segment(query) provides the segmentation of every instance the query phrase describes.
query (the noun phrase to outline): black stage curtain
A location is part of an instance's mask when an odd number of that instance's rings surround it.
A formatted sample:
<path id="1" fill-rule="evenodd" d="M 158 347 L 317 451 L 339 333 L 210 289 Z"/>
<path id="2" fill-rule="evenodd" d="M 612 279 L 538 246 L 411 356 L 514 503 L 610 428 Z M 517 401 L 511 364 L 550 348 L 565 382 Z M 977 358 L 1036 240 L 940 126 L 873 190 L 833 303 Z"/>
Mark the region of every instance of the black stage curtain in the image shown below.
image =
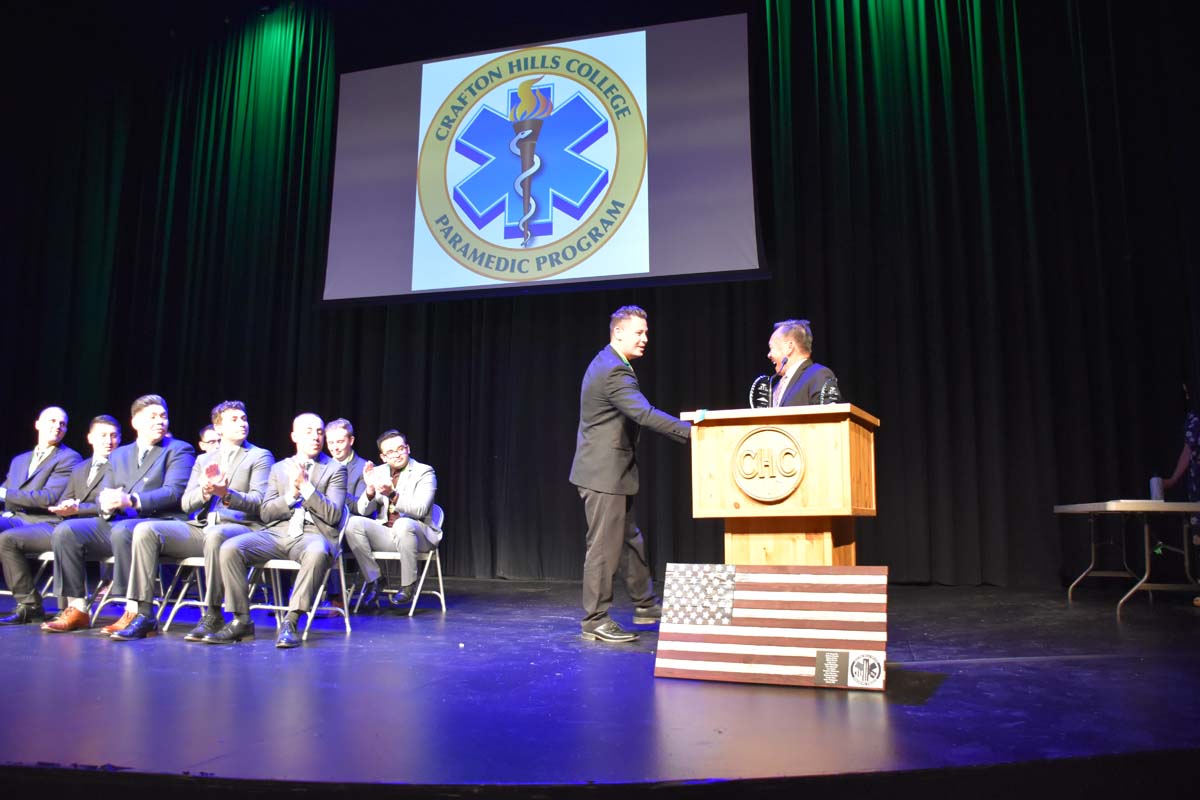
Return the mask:
<path id="1" fill-rule="evenodd" d="M 379 3 L 286 2 L 261 17 L 250 3 L 28 3 L 5 5 L 6 168 L 4 262 L 6 348 L 0 448 L 9 455 L 32 446 L 31 424 L 41 406 L 61 403 L 73 416 L 67 442 L 82 450 L 87 419 L 100 412 L 126 419 L 129 401 L 148 390 L 167 396 L 176 433 L 191 440 L 216 401 L 237 397 L 248 403 L 255 442 L 287 455 L 291 417 L 301 409 L 355 421 L 360 452 L 374 458 L 374 435 L 392 425 L 408 433 L 416 457 L 437 467 L 448 523 L 444 559 L 452 575 L 578 579 L 585 531 L 581 505 L 566 478 L 574 446 L 580 376 L 604 342 L 609 312 L 627 302 L 645 306 L 652 326 L 648 356 L 635 365 L 647 396 L 667 411 L 742 406 L 750 379 L 765 370 L 771 322 L 796 315 L 814 321 L 817 358 L 837 371 L 847 398 L 883 419 L 877 439 L 879 517 L 859 524 L 859 562 L 888 565 L 895 582 L 1053 586 L 1079 565 L 1084 543 L 1056 529 L 1053 503 L 1146 495 L 1148 477 L 1170 469 L 1180 448 L 1181 382 L 1198 375 L 1196 216 L 1197 60 L 1186 3 L 996 1 L 691 3 L 690 15 L 747 8 L 751 12 L 759 216 L 769 280 L 346 308 L 320 308 L 338 71 L 594 31 L 596 22 L 547 10 L 519 32 L 509 18 Z M 721 561 L 720 523 L 691 520 L 687 450 L 644 436 L 639 512 L 655 561 Z M 608 8 L 607 29 L 669 20 L 678 7 L 628 3 Z"/>

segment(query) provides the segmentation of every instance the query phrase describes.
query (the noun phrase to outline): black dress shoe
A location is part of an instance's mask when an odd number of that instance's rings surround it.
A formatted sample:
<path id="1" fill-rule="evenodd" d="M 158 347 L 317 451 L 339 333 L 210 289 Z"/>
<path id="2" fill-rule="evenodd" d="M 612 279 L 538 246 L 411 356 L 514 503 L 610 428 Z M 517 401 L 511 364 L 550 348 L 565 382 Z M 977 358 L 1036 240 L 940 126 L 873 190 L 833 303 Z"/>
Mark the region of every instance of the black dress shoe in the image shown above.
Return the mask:
<path id="1" fill-rule="evenodd" d="M 302 642 L 295 623 L 286 619 L 281 624 L 278 633 L 276 643 L 277 648 L 289 649 L 299 647 Z"/>
<path id="2" fill-rule="evenodd" d="M 360 604 L 368 604 L 374 601 L 378 604 L 386 598 L 384 591 L 387 587 L 387 582 L 385 576 L 381 576 L 375 580 L 365 583 L 362 590 Z"/>
<path id="3" fill-rule="evenodd" d="M 17 625 L 30 623 L 44 621 L 45 617 L 44 611 L 40 608 L 31 605 L 19 604 L 12 614 L 0 618 L 0 625 Z"/>
<path id="4" fill-rule="evenodd" d="M 158 626 L 156 618 L 151 615 L 139 614 L 125 628 L 110 635 L 110 639 L 116 641 L 131 641 L 145 638 L 158 633 Z"/>
<path id="5" fill-rule="evenodd" d="M 232 622 L 224 625 L 219 631 L 205 635 L 202 640 L 204 643 L 215 644 L 231 644 L 247 638 L 253 638 L 255 631 L 253 620 L 243 622 L 235 618 Z"/>
<path id="6" fill-rule="evenodd" d="M 624 629 L 613 620 L 609 619 L 600 625 L 589 629 L 585 628 L 582 632 L 582 638 L 610 643 L 628 643 L 638 640 L 638 634 Z"/>
<path id="7" fill-rule="evenodd" d="M 636 607 L 633 616 L 633 623 L 637 625 L 651 625 L 659 623 L 662 617 L 662 606 L 656 603 L 651 605 Z"/>
<path id="8" fill-rule="evenodd" d="M 194 642 L 203 641 L 208 634 L 215 634 L 221 631 L 225 625 L 224 618 L 220 612 L 206 612 L 197 626 L 187 633 L 184 637 L 185 641 Z"/>
<path id="9" fill-rule="evenodd" d="M 393 602 L 397 605 L 403 605 L 410 602 L 415 594 L 418 583 L 414 582 L 401 588 L 393 597 Z"/>

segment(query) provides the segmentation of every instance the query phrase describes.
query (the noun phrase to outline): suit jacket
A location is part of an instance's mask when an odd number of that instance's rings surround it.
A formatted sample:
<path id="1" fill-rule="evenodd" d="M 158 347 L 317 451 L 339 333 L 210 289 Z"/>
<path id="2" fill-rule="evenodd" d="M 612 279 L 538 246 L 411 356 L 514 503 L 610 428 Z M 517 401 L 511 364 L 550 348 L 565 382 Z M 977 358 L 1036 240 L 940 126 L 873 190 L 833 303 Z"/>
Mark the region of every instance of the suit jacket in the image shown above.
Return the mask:
<path id="1" fill-rule="evenodd" d="M 210 464 L 220 464 L 222 448 L 203 454 L 196 459 L 181 501 L 182 509 L 191 525 L 201 526 L 211 523 L 240 523 L 256 525 L 260 522 L 259 513 L 267 488 L 270 471 L 275 462 L 272 453 L 245 441 L 234 455 L 229 468 L 229 489 L 224 500 L 204 499 L 202 487 L 206 477 L 205 472 Z"/>
<path id="2" fill-rule="evenodd" d="M 309 473 L 309 480 L 316 490 L 308 497 L 302 500 L 302 507 L 310 513 L 318 529 L 328 538 L 335 541 L 338 537 L 346 498 L 346 469 L 325 453 L 320 453 L 313 461 L 313 466 Z M 293 464 L 298 461 L 296 455 L 278 462 L 271 468 L 266 495 L 260 508 L 260 515 L 268 530 L 282 534 L 287 532 L 294 510 L 293 504 L 294 490 L 291 474 Z"/>
<path id="3" fill-rule="evenodd" d="M 78 511 L 74 516 L 66 518 L 95 517 L 100 514 L 98 499 L 100 491 L 111 486 L 111 462 L 105 465 L 96 476 L 94 480 L 89 480 L 93 458 L 88 458 L 82 462 L 72 471 L 68 485 L 62 495 L 61 500 L 74 499 L 79 501 Z M 56 515 L 47 515 L 54 519 L 61 519 Z"/>
<path id="4" fill-rule="evenodd" d="M 346 497 L 346 504 L 352 510 L 357 509 L 359 500 L 366 488 L 366 483 L 363 473 L 367 460 L 355 453 L 350 462 L 345 465 L 347 472 Z"/>
<path id="5" fill-rule="evenodd" d="M 370 501 L 363 495 L 358 504 L 358 513 L 390 523 L 401 516 L 419 521 L 424 525 L 426 538 L 435 546 L 442 540 L 442 530 L 434 525 L 432 514 L 437 487 L 436 475 L 433 468 L 410 457 L 406 466 L 399 474 L 393 477 L 393 485 L 396 491 L 390 500 L 378 491 Z M 389 469 L 386 465 L 375 469 Z"/>
<path id="6" fill-rule="evenodd" d="M 654 408 L 641 392 L 633 369 L 625 363 L 611 346 L 606 346 L 592 360 L 582 380 L 577 444 L 569 479 L 575 486 L 612 494 L 633 495 L 640 489 L 635 450 L 642 426 L 680 443 L 688 443 L 691 425 Z"/>
<path id="7" fill-rule="evenodd" d="M 809 359 L 805 359 L 796 370 L 791 381 L 785 389 L 780 401 L 779 406 L 793 406 L 816 405 L 821 403 L 821 390 L 828 380 L 833 382 L 833 388 L 837 388 L 837 378 L 830 369 Z M 841 402 L 839 393 L 833 402 Z"/>
<path id="8" fill-rule="evenodd" d="M 70 479 L 73 468 L 79 464 L 81 457 L 79 453 L 60 444 L 45 458 L 32 475 L 27 475 L 33 458 L 33 451 L 22 453 L 13 458 L 3 485 L 6 491 L 4 509 L 9 512 L 31 514 L 45 514 L 48 507 L 55 504 L 61 499 Z"/>
<path id="9" fill-rule="evenodd" d="M 118 448 L 111 454 L 109 461 L 110 485 L 138 497 L 141 508 L 131 508 L 116 512 L 113 519 L 132 518 L 182 518 L 181 499 L 195 461 L 194 450 L 190 444 L 168 436 L 150 449 L 142 465 L 138 466 L 138 445 L 136 441 Z"/>

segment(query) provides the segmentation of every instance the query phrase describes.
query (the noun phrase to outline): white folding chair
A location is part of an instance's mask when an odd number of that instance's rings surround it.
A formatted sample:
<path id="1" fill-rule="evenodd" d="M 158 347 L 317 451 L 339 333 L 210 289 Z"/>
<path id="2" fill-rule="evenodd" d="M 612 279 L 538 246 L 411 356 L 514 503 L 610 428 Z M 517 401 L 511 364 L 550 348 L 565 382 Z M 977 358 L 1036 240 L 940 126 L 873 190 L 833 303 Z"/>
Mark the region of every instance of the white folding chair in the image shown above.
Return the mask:
<path id="1" fill-rule="evenodd" d="M 111 594 L 112 582 L 110 579 L 100 594 L 99 601 L 91 615 L 91 622 L 93 626 L 103 610 L 107 605 L 115 603 L 127 603 L 129 598 L 122 596 L 115 596 Z M 158 574 L 155 579 L 157 587 L 157 594 L 152 603 L 159 606 L 159 616 L 165 604 L 165 594 L 161 570 L 163 563 L 174 563 L 169 558 L 166 562 L 160 561 Z M 115 564 L 115 557 L 110 557 L 103 559 L 98 559 L 101 564 L 111 566 Z"/>
<path id="2" fill-rule="evenodd" d="M 53 573 L 45 575 L 49 567 L 54 561 L 53 551 L 45 551 L 34 556 L 35 560 L 39 562 L 33 578 L 33 583 L 35 587 L 41 582 L 40 594 L 44 597 L 48 594 L 53 584 Z M 0 596 L 12 596 L 12 591 L 8 588 L 0 589 Z M 44 574 L 46 577 L 43 583 Z"/>
<path id="3" fill-rule="evenodd" d="M 124 602 L 126 598 L 111 596 L 112 581 L 110 580 L 104 587 L 99 597 L 99 602 L 91 615 L 90 624 L 94 625 L 104 607 L 111 603 Z M 102 566 L 102 570 L 100 581 L 103 582 L 103 566 L 107 565 L 111 567 L 115 562 L 115 557 L 110 557 L 103 559 L 98 559 Z M 96 589 L 99 590 L 99 584 Z"/>
<path id="4" fill-rule="evenodd" d="M 250 590 L 251 597 L 258 585 L 267 588 L 266 579 L 268 575 L 272 602 L 255 603 L 250 605 L 250 610 L 266 610 L 274 612 L 278 628 L 289 608 L 282 588 L 281 571 L 298 572 L 301 568 L 300 562 L 289 559 L 271 559 L 252 568 L 252 575 L 257 575 L 258 584 L 252 583 Z M 307 616 L 301 638 L 305 642 L 318 608 L 343 616 L 347 636 L 352 632 L 348 608 L 328 605 L 322 609 L 327 583 L 332 570 L 336 569 L 343 598 L 347 598 L 342 547 L 346 525 L 350 515 L 348 509 L 344 507 L 340 523 L 335 555 L 331 565 L 320 578 L 318 591 Z"/>
<path id="5" fill-rule="evenodd" d="M 417 560 L 425 562 L 411 600 L 407 616 L 413 616 L 418 599 L 422 593 L 436 596 L 440 603 L 442 614 L 446 612 L 444 585 L 438 546 L 431 550 L 417 553 Z M 436 503 L 431 510 L 431 520 L 434 526 L 444 532 L 444 510 Z M 402 558 L 399 553 L 394 551 L 371 551 L 377 562 L 398 561 Z M 431 563 L 436 565 L 437 590 L 425 590 L 424 587 Z M 365 585 L 360 592 L 354 607 L 356 613 L 364 600 L 366 589 Z M 398 593 L 397 589 L 387 588 L 380 592 L 394 596 Z"/>
<path id="6" fill-rule="evenodd" d="M 160 559 L 160 564 L 175 564 L 176 571 L 170 584 L 163 595 L 163 600 L 158 612 L 159 619 L 168 605 L 172 606 L 163 628 L 164 633 L 169 629 L 178 611 L 185 607 L 196 607 L 203 611 L 207 609 L 205 561 L 203 556 L 193 556 L 179 559 Z M 195 589 L 196 599 L 187 598 L 190 589 Z M 173 592 L 175 598 L 172 603 Z"/>

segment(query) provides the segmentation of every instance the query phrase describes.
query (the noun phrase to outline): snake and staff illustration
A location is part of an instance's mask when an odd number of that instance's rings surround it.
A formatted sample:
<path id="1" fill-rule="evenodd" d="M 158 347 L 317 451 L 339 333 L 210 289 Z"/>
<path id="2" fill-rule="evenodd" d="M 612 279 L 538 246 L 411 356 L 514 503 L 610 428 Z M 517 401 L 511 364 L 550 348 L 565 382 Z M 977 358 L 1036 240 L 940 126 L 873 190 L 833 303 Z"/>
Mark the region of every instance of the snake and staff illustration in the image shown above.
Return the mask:
<path id="1" fill-rule="evenodd" d="M 537 204 L 532 195 L 531 189 L 533 176 L 541 169 L 542 159 L 535 153 L 537 141 L 545 119 L 551 115 L 553 108 L 551 100 L 542 92 L 532 87 L 545 76 L 540 76 L 520 82 L 517 91 L 518 102 L 510 109 L 509 116 L 515 135 L 509 145 L 510 151 L 521 158 L 521 171 L 513 183 L 514 190 L 522 197 L 522 216 L 519 223 L 522 234 L 522 247 L 529 247 L 532 239 L 529 227 L 529 221 L 537 211 Z"/>

